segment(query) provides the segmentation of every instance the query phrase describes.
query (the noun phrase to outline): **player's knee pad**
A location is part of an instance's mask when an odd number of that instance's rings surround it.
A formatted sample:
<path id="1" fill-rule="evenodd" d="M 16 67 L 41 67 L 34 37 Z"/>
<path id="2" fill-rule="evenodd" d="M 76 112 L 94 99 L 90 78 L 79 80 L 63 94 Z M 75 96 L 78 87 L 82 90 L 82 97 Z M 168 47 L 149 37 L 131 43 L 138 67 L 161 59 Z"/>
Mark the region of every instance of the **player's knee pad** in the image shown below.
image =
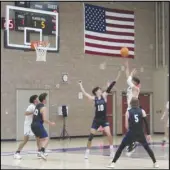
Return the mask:
<path id="1" fill-rule="evenodd" d="M 88 141 L 92 141 L 92 140 L 94 136 L 94 134 L 90 133 L 90 137 L 89 135 Z"/>

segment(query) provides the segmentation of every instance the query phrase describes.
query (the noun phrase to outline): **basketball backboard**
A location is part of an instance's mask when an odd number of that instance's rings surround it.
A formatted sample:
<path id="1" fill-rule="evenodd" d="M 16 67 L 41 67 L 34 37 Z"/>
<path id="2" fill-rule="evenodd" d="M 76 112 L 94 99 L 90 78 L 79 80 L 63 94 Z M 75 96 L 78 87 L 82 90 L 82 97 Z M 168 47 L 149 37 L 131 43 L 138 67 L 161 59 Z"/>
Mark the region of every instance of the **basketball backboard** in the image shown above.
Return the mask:
<path id="1" fill-rule="evenodd" d="M 48 4 L 43 2 L 42 3 L 40 2 L 39 6 L 33 5 L 28 8 L 23 7 L 19 6 L 15 6 L 7 5 L 6 8 L 6 21 L 4 39 L 5 48 L 17 49 L 28 50 L 32 50 L 31 47 L 31 41 L 48 41 L 50 42 L 50 46 L 49 46 L 47 51 L 50 52 L 54 52 L 58 51 L 58 5 L 50 5 L 50 1 Z M 15 28 L 13 29 L 10 28 L 11 23 L 11 19 L 15 21 Z M 33 9 L 36 7 L 42 7 L 39 9 Z M 44 9 L 44 5 L 46 5 L 46 9 Z"/>

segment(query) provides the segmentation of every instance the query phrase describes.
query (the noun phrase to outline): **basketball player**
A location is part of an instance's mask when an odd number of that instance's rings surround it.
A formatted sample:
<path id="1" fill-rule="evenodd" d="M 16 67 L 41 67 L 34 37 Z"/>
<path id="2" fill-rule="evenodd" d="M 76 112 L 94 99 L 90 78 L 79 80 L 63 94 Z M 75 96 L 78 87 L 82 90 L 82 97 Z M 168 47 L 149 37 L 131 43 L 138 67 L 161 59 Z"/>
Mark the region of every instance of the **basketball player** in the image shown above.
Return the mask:
<path id="1" fill-rule="evenodd" d="M 120 75 L 120 70 L 117 76 L 116 80 L 111 83 L 105 92 L 102 92 L 101 88 L 99 87 L 95 87 L 92 91 L 93 95 L 88 94 L 84 89 L 81 80 L 79 83 L 81 90 L 85 96 L 89 99 L 94 101 L 95 105 L 95 116 L 91 127 L 90 134 L 88 139 L 87 148 L 85 154 L 85 159 L 88 159 L 88 156 L 89 154 L 92 141 L 93 138 L 95 134 L 97 129 L 101 126 L 104 128 L 104 131 L 106 134 L 107 135 L 110 146 L 110 156 L 113 156 L 113 139 L 110 130 L 109 124 L 106 119 L 106 108 L 107 96 L 111 91 L 111 90 L 116 83 Z"/>
<path id="2" fill-rule="evenodd" d="M 116 161 L 118 160 L 124 148 L 128 145 L 132 143 L 137 141 L 140 142 L 151 158 L 153 162 L 153 167 L 155 168 L 159 168 L 159 165 L 158 165 L 153 152 L 149 146 L 148 142 L 146 140 L 145 135 L 143 129 L 143 122 L 145 123 L 147 134 L 147 140 L 150 141 L 151 139 L 149 127 L 148 125 L 145 111 L 139 107 L 139 100 L 136 98 L 132 98 L 130 103 L 131 107 L 130 109 L 126 111 L 125 120 L 125 126 L 127 130 L 128 130 L 119 147 L 116 153 L 112 162 L 109 166 L 106 167 L 110 168 L 114 168 L 115 166 Z"/>
<path id="3" fill-rule="evenodd" d="M 26 110 L 25 114 L 24 129 L 24 140 L 20 143 L 18 148 L 15 154 L 14 153 L 14 158 L 16 159 L 20 159 L 22 158 L 20 154 L 21 151 L 28 141 L 30 136 L 34 136 L 33 132 L 32 134 L 31 126 L 33 113 L 37 104 L 38 104 L 38 95 L 32 95 L 29 100 L 30 104 Z M 39 142 L 38 138 L 37 140 L 37 145 L 38 149 L 40 149 Z"/>
<path id="4" fill-rule="evenodd" d="M 49 139 L 48 140 L 48 135 L 43 125 L 43 123 L 46 123 L 52 126 L 56 125 L 55 124 L 55 123 L 50 121 L 46 119 L 47 112 L 47 108 L 45 107 L 46 101 L 47 93 L 42 93 L 41 95 L 40 93 L 39 99 L 40 103 L 36 105 L 35 112 L 34 110 L 33 116 L 33 120 L 31 126 L 32 131 L 37 138 L 39 138 L 41 148 L 40 151 L 40 156 L 44 159 L 46 160 L 45 149 L 47 147 Z"/>
<path id="5" fill-rule="evenodd" d="M 164 138 L 162 142 L 163 146 L 165 144 L 169 137 L 169 100 L 166 105 L 164 113 L 161 118 L 161 120 L 164 120 L 165 122 L 165 133 Z"/>
<path id="6" fill-rule="evenodd" d="M 125 64 L 126 68 L 125 73 L 126 71 L 127 83 L 129 87 L 127 89 L 127 105 L 128 105 L 127 109 L 128 111 L 131 107 L 130 104 L 132 97 L 138 98 L 140 91 L 140 80 L 136 77 L 134 76 L 136 72 L 136 69 L 133 69 L 131 73 L 129 73 L 129 67 L 128 60 Z M 137 146 L 135 145 L 137 144 L 133 143 L 131 144 L 128 146 L 127 147 L 127 152 L 128 150 L 127 154 L 126 152 L 127 156 L 131 156 L 132 152 L 133 154 L 134 148 Z"/>
<path id="7" fill-rule="evenodd" d="M 129 65 L 127 60 L 126 65 L 126 69 L 125 73 L 126 71 L 127 82 L 128 86 L 129 86 L 127 90 L 127 100 L 128 108 L 126 109 L 130 109 L 131 108 L 130 103 L 130 102 L 132 98 L 133 97 L 138 98 L 140 91 L 140 82 L 139 78 L 135 77 L 136 69 L 133 69 L 131 73 L 129 73 Z"/>

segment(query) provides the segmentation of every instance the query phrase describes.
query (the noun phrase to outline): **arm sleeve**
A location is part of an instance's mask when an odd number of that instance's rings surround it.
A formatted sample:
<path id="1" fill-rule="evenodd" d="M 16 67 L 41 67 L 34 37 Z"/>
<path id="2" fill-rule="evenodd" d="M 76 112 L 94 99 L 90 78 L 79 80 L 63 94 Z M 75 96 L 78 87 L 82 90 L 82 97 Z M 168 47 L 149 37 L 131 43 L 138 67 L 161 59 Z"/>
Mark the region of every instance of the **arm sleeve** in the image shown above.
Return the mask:
<path id="1" fill-rule="evenodd" d="M 148 118 L 144 117 L 143 118 L 145 124 L 146 130 L 147 135 L 150 135 L 150 130 L 148 124 L 147 119 Z"/>
<path id="2" fill-rule="evenodd" d="M 132 82 L 132 76 L 129 76 L 127 80 L 127 84 L 131 87 L 134 87 L 134 84 Z"/>
<path id="3" fill-rule="evenodd" d="M 110 93 L 111 90 L 116 83 L 116 81 L 113 81 L 109 86 L 106 91 L 108 93 Z"/>

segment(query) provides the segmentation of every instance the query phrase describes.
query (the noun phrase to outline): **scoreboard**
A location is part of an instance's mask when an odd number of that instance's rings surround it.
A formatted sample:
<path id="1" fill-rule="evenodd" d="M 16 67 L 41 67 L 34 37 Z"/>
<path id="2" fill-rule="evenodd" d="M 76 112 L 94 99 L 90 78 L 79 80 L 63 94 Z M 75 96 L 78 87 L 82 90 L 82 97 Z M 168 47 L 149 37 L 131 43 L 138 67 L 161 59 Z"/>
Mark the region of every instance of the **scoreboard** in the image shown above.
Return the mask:
<path id="1" fill-rule="evenodd" d="M 43 14 L 29 13 L 20 12 L 16 12 L 15 15 L 15 30 L 18 31 L 23 31 L 25 26 L 29 27 L 38 28 L 42 29 L 44 35 L 45 34 L 50 35 L 55 34 L 56 27 L 55 18 L 52 16 L 47 15 Z M 45 11 L 58 12 L 58 4 L 55 2 L 40 2 L 28 1 L 30 2 L 24 1 L 18 1 L 14 3 L 16 6 L 28 8 L 35 9 L 43 10 Z"/>
<path id="2" fill-rule="evenodd" d="M 44 34 L 48 35 L 52 35 L 55 34 L 56 27 L 56 23 L 55 16 L 53 16 L 37 13 L 26 12 L 20 11 L 16 11 L 15 14 L 15 19 L 11 19 L 11 21 L 9 21 L 13 24 L 13 28 L 9 28 L 12 30 L 20 31 L 24 31 L 24 27 L 29 27 L 38 28 L 42 29 L 43 33 Z M 15 6 L 27 8 L 36 9 L 41 10 L 54 12 L 58 12 L 58 3 L 56 2 L 51 2 L 45 1 L 47 2 L 39 1 L 41 2 L 31 1 L 16 1 L 15 4 Z M 1 21 L 2 23 L 2 28 L 5 27 L 5 22 L 3 17 Z"/>

